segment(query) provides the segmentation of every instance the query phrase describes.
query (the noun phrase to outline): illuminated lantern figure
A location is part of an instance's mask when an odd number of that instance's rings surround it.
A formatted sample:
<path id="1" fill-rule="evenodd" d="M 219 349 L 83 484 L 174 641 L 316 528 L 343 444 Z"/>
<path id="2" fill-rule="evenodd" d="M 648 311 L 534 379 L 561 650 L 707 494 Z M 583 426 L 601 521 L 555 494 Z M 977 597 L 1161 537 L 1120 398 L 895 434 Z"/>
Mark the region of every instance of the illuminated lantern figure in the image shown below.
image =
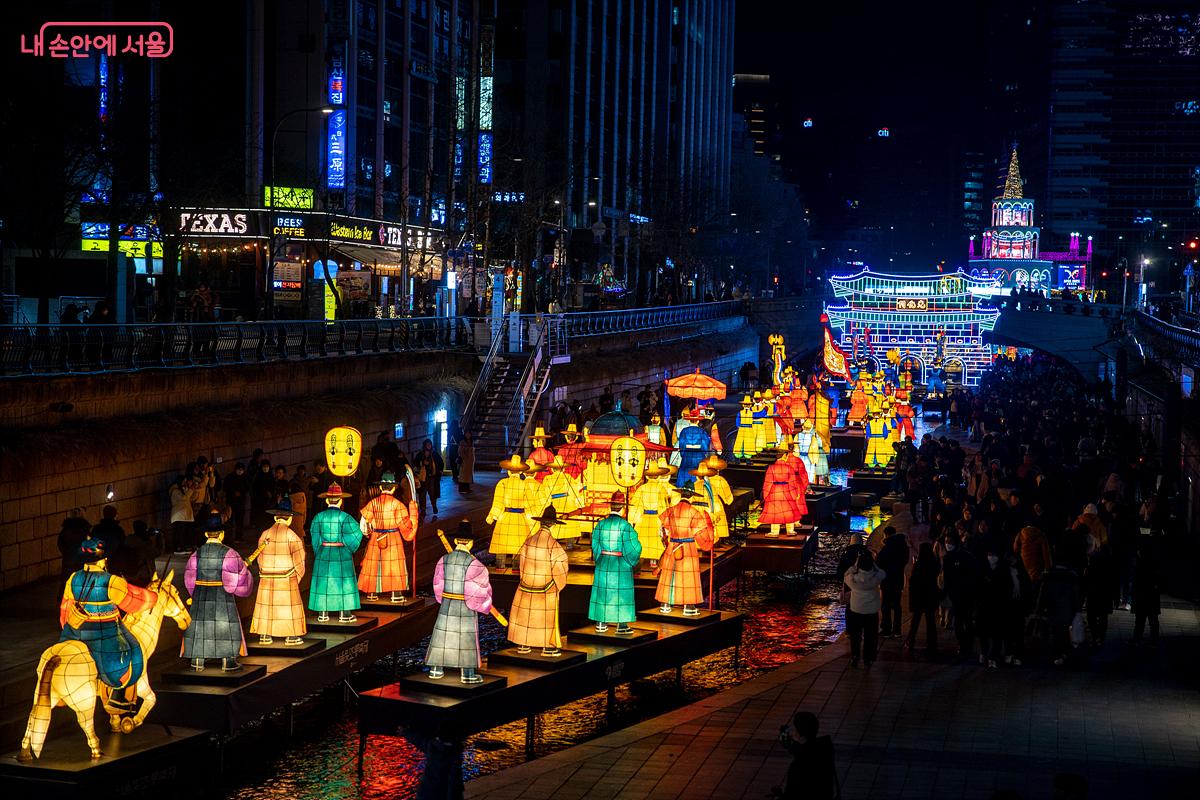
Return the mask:
<path id="1" fill-rule="evenodd" d="M 638 564 L 642 549 L 637 532 L 629 522 L 621 516 L 626 507 L 625 494 L 616 491 L 610 498 L 610 514 L 597 523 L 592 533 L 592 551 L 595 570 L 589 606 L 589 618 L 595 622 L 597 632 L 606 632 L 609 623 L 615 623 L 617 635 L 631 635 L 633 631 L 628 624 L 636 619 L 633 570 Z"/>
<path id="2" fill-rule="evenodd" d="M 354 622 L 356 618 L 351 612 L 361 607 L 353 560 L 354 554 L 362 542 L 364 532 L 352 516 L 342 510 L 343 501 L 352 495 L 341 490 L 340 485 L 333 481 L 326 491 L 316 495 L 326 501 L 328 507 L 315 515 L 310 527 L 314 557 L 310 590 L 309 608 L 317 613 L 319 622 L 328 622 L 330 611 L 339 611 L 339 622 Z"/>
<path id="3" fill-rule="evenodd" d="M 682 410 L 680 417 L 675 423 L 672 434 L 672 439 L 677 443 L 682 430 L 691 426 L 697 425 L 700 419 L 700 415 L 699 410 L 689 407 Z"/>
<path id="4" fill-rule="evenodd" d="M 248 559 L 248 563 L 259 559 L 260 579 L 249 632 L 259 634 L 260 644 L 272 644 L 274 636 L 284 636 L 286 646 L 300 645 L 307 630 L 305 612 L 298 584 L 305 574 L 305 550 L 303 542 L 290 527 L 292 512 L 290 500 L 283 498 L 277 508 L 268 510 L 276 522 L 260 536 L 258 547 Z"/>
<path id="5" fill-rule="evenodd" d="M 776 399 L 774 391 L 769 388 L 763 391 L 763 400 L 765 404 L 766 412 L 763 423 L 764 439 L 764 449 L 773 449 L 779 441 L 780 432 L 776 420 L 777 413 L 776 408 Z"/>
<path id="6" fill-rule="evenodd" d="M 729 536 L 729 527 L 726 507 L 733 502 L 732 490 L 727 480 L 718 473 L 729 465 L 714 454 L 705 459 L 695 470 L 691 471 L 696 480 L 691 488 L 699 495 L 713 522 L 714 538 L 718 541 Z"/>
<path id="7" fill-rule="evenodd" d="M 579 482 L 565 472 L 565 463 L 560 455 L 555 455 L 549 465 L 550 473 L 542 482 L 542 488 L 547 495 L 548 501 L 561 516 L 573 512 L 585 505 L 579 490 Z M 574 542 L 580 535 L 579 526 L 568 523 L 560 526 L 554 530 L 556 538 L 570 540 L 568 548 L 573 547 Z"/>
<path id="8" fill-rule="evenodd" d="M 737 431 L 733 448 L 733 455 L 735 459 L 746 460 L 752 458 L 755 453 L 755 439 L 752 402 L 749 395 L 745 395 L 741 400 L 737 420 Z"/>
<path id="9" fill-rule="evenodd" d="M 896 422 L 898 430 L 897 435 L 899 441 L 903 441 L 907 437 L 915 438 L 915 430 L 913 420 L 915 416 L 915 412 L 911 404 L 904 399 L 900 399 L 899 392 L 897 392 L 896 415 Z"/>
<path id="10" fill-rule="evenodd" d="M 578 430 L 575 423 L 569 423 L 567 427 L 562 433 L 566 443 L 558 447 L 557 454 L 561 456 L 566 466 L 564 471 L 573 478 L 581 478 L 584 468 L 582 435 Z M 581 492 L 584 487 L 580 487 Z"/>
<path id="11" fill-rule="evenodd" d="M 647 441 L 664 446 L 668 446 L 667 433 L 662 423 L 661 415 L 656 411 L 652 413 L 650 423 L 645 426 L 645 432 L 647 437 Z"/>
<path id="12" fill-rule="evenodd" d="M 814 430 L 809 446 L 808 455 L 808 465 L 810 465 L 810 476 L 814 484 L 829 484 L 829 465 L 828 461 L 829 449 L 827 440 Z M 828 418 L 826 420 L 828 426 Z"/>
<path id="13" fill-rule="evenodd" d="M 710 440 L 710 449 L 717 454 L 723 454 L 723 444 L 718 425 L 715 408 L 711 403 L 705 407 L 704 418 Z"/>
<path id="14" fill-rule="evenodd" d="M 847 415 L 847 424 L 852 425 L 864 425 L 868 411 L 868 399 L 867 390 L 870 385 L 865 372 L 855 381 L 851 394 L 851 407 Z"/>
<path id="15" fill-rule="evenodd" d="M 460 682 L 467 684 L 482 683 L 483 678 L 476 673 L 481 664 L 478 636 L 478 614 L 492 612 L 492 591 L 487 568 L 472 555 L 473 538 L 470 522 L 462 520 L 454 539 L 454 548 L 440 559 L 435 566 L 433 581 L 434 595 L 440 606 L 425 657 L 430 679 L 441 679 L 447 667 L 460 669 Z"/>
<path id="16" fill-rule="evenodd" d="M 865 426 L 866 446 L 864 457 L 864 466 L 870 468 L 883 468 L 890 460 L 891 454 L 888 442 L 889 426 L 881 411 L 880 413 L 871 415 Z"/>
<path id="17" fill-rule="evenodd" d="M 336 476 L 343 477 L 353 475 L 358 469 L 362 451 L 362 435 L 356 428 L 345 426 L 330 429 L 325 436 L 325 452 L 327 464 L 331 473 Z"/>
<path id="18" fill-rule="evenodd" d="M 894 445 L 900 441 L 900 429 L 896 406 L 891 396 L 885 399 L 883 406 L 883 416 L 888 425 L 888 434 L 886 442 L 887 448 L 887 452 L 894 453 Z"/>
<path id="19" fill-rule="evenodd" d="M 787 448 L 774 463 L 769 466 L 765 472 L 762 493 L 762 510 L 758 523 L 770 525 L 768 536 L 780 536 L 781 525 L 787 534 L 794 534 L 796 526 L 807 511 L 805 496 L 809 480 L 803 464 L 792 452 L 792 443 L 786 443 Z"/>
<path id="20" fill-rule="evenodd" d="M 219 515 L 214 515 L 208 520 L 204 533 L 207 540 L 188 558 L 183 581 L 192 596 L 191 609 L 192 623 L 184 633 L 181 656 L 190 660 L 193 670 L 204 670 L 206 659 L 222 659 L 222 670 L 231 671 L 239 669 L 237 657 L 246 655 L 242 625 L 235 598 L 249 596 L 253 589 L 253 578 L 247 564 L 236 550 L 222 544 L 226 526 Z"/>
<path id="21" fill-rule="evenodd" d="M 837 409 L 830 397 L 828 383 L 817 385 L 810 397 L 813 409 L 811 417 L 813 422 L 815 435 L 822 439 L 825 452 L 829 452 L 831 448 L 831 429 L 836 421 Z"/>
<path id="22" fill-rule="evenodd" d="M 628 520 L 635 529 L 639 539 L 642 558 L 648 559 L 651 569 L 655 566 L 663 550 L 661 516 L 672 504 L 672 490 L 668 481 L 673 472 L 664 460 L 660 459 L 655 465 L 647 468 L 644 474 L 646 481 L 632 493 L 628 515 Z"/>
<path id="23" fill-rule="evenodd" d="M 707 455 L 711 443 L 707 433 L 697 426 L 684 428 L 677 440 L 677 445 L 680 456 L 679 472 L 676 481 L 676 486 L 685 487 L 690 480 L 688 473 L 696 468 Z"/>
<path id="24" fill-rule="evenodd" d="M 538 425 L 531 437 L 534 448 L 527 459 L 529 463 L 538 465 L 540 471 L 532 475 L 536 480 L 541 481 L 549 474 L 547 470 L 554 457 L 553 452 L 546 447 L 548 437 L 542 425 Z"/>
<path id="25" fill-rule="evenodd" d="M 408 600 L 399 594 L 410 586 L 403 542 L 412 542 L 416 535 L 415 503 L 410 503 L 408 508 L 395 495 L 397 484 L 394 472 L 384 472 L 379 481 L 380 494 L 369 502 L 361 511 L 360 529 L 367 539 L 364 558 L 359 573 L 358 588 L 367 595 L 368 601 L 376 601 L 381 593 L 390 593 L 390 602 L 403 605 Z"/>
<path id="26" fill-rule="evenodd" d="M 811 424 L 809 420 L 803 420 L 799 428 L 793 437 L 795 444 L 794 452 L 799 458 L 810 476 L 814 474 L 814 466 L 811 460 L 811 453 L 813 442 L 816 437 Z"/>
<path id="27" fill-rule="evenodd" d="M 541 515 L 533 518 L 538 528 L 521 546 L 519 553 L 520 581 L 514 596 L 509 617 L 508 637 L 517 647 L 518 652 L 527 653 L 534 647 L 541 647 L 543 657 L 560 657 L 562 640 L 559 628 L 559 593 L 566 584 L 568 569 L 568 556 L 552 533 L 554 527 L 562 524 L 553 506 L 547 506 Z"/>
<path id="28" fill-rule="evenodd" d="M 696 605 L 703 602 L 704 594 L 701 582 L 699 554 L 701 550 L 708 551 L 714 546 L 713 522 L 707 513 L 692 504 L 704 501 L 691 489 L 683 488 L 677 491 L 683 500 L 662 514 L 663 530 L 670 537 L 661 559 L 659 579 L 655 596 L 660 605 L 660 611 L 665 614 L 671 613 L 673 605 L 682 604 L 684 616 L 695 616 L 699 614 Z"/>
<path id="29" fill-rule="evenodd" d="M 65 705 L 74 713 L 84 733 L 93 759 L 102 756 L 94 728 L 95 702 L 101 699 L 114 732 L 130 733 L 141 724 L 156 702 L 144 667 L 156 648 L 162 619 L 169 616 L 185 631 L 192 619 L 173 585 L 174 571 L 161 580 L 156 574 L 146 590 L 129 584 L 123 578 L 107 573 L 103 541 L 87 538 L 80 545 L 79 555 L 85 566 L 68 577 L 60 606 L 61 638 L 43 652 L 37 669 L 34 700 L 17 759 L 29 762 L 41 754 L 50 723 L 52 708 Z M 142 702 L 136 713 L 130 716 L 139 698 Z"/>
<path id="30" fill-rule="evenodd" d="M 530 532 L 534 515 L 539 508 L 544 508 L 547 502 L 543 486 L 529 477 L 527 464 L 516 454 L 500 463 L 500 467 L 508 471 L 508 475 L 497 483 L 493 498 L 493 502 L 486 521 L 495 524 L 489 549 L 496 557 L 497 567 L 506 568 L 510 556 L 517 554 Z"/>
<path id="31" fill-rule="evenodd" d="M 771 347 L 771 356 L 773 368 L 772 373 L 772 380 L 775 385 L 779 385 L 783 383 L 784 379 L 784 363 L 786 360 L 786 349 L 784 338 L 781 334 L 772 334 L 768 336 L 768 342 Z"/>
<path id="32" fill-rule="evenodd" d="M 752 415 L 754 443 L 753 448 L 754 455 L 761 452 L 765 449 L 766 436 L 764 422 L 769 412 L 761 391 L 755 391 L 753 396 Z"/>
<path id="33" fill-rule="evenodd" d="M 776 415 L 775 422 L 780 431 L 781 436 L 788 436 L 793 434 L 795 429 L 794 426 L 791 408 L 792 402 L 792 393 L 786 388 L 781 388 L 778 393 L 775 403 L 775 409 Z"/>

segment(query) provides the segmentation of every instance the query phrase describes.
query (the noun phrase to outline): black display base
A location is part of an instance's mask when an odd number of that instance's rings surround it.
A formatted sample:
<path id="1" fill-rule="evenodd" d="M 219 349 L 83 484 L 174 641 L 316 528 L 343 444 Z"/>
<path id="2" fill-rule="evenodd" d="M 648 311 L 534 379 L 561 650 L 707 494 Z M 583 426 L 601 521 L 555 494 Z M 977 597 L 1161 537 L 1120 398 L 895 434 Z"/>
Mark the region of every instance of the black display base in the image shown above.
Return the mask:
<path id="1" fill-rule="evenodd" d="M 360 602 L 362 610 L 388 611 L 399 614 L 404 614 L 422 609 L 424 605 L 419 597 L 414 600 L 411 595 L 411 589 L 400 595 L 407 601 L 403 603 L 391 603 L 389 593 L 380 594 L 378 600 L 368 600 L 365 595 L 360 595 Z"/>
<path id="2" fill-rule="evenodd" d="M 102 725 L 96 722 L 102 757 L 92 760 L 83 734 L 72 721 L 65 731 L 47 740 L 39 759 L 19 762 L 17 750 L 0 754 L 0 783 L 7 797 L 36 797 L 40 800 L 89 798 L 175 796 L 182 780 L 204 791 L 206 776 L 203 771 L 210 749 L 211 733 L 190 728 L 160 725 L 149 722 L 129 734 L 111 733 L 106 719 Z M 59 709 L 56 715 L 68 713 Z"/>
<path id="3" fill-rule="evenodd" d="M 532 648 L 529 653 L 519 653 L 515 647 L 507 647 L 494 652 L 487 657 L 488 665 L 510 665 L 549 670 L 554 670 L 580 663 L 586 660 L 587 654 L 582 651 L 561 648 L 561 656 L 553 657 L 544 656 L 539 648 Z"/>
<path id="4" fill-rule="evenodd" d="M 250 656 L 273 656 L 301 658 L 312 655 L 325 649 L 327 640 L 320 638 L 304 637 L 300 645 L 289 646 L 284 644 L 285 637 L 274 637 L 272 644 L 263 644 L 259 643 L 255 634 L 251 634 L 247 641 L 247 651 Z"/>
<path id="5" fill-rule="evenodd" d="M 670 614 L 664 614 L 657 608 L 643 610 L 637 612 L 637 618 L 642 621 L 649 622 L 666 622 L 674 624 L 699 625 L 719 621 L 721 617 L 720 612 L 715 610 L 699 609 L 697 615 L 683 616 L 683 605 L 674 605 Z"/>
<path id="6" fill-rule="evenodd" d="M 779 536 L 771 536 L 766 532 L 760 530 L 750 533 L 746 540 L 747 545 L 762 545 L 803 547 L 809 535 L 815 535 L 816 529 L 812 526 L 801 526 L 796 535 L 787 535 L 781 532 Z"/>
<path id="7" fill-rule="evenodd" d="M 330 620 L 323 622 L 318 621 L 315 616 L 308 616 L 307 621 L 307 627 L 309 631 L 344 633 L 352 635 L 357 634 L 374 627 L 378 624 L 378 618 L 373 616 L 356 614 L 356 619 L 352 622 L 339 622 L 337 613 L 330 613 Z"/>
<path id="8" fill-rule="evenodd" d="M 223 686 L 227 687 L 243 685 L 266 674 L 266 665 L 241 663 L 239 669 L 232 671 L 226 671 L 221 668 L 221 660 L 209 660 L 204 671 L 193 670 L 186 662 L 181 666 L 164 671 L 161 675 L 163 681 L 176 684 Z"/>
<path id="9" fill-rule="evenodd" d="M 404 690 L 462 697 L 483 694 L 503 689 L 507 686 L 507 677 L 480 671 L 476 673 L 485 679 L 481 684 L 463 684 L 460 680 L 460 671 L 456 668 L 446 668 L 444 677 L 440 679 L 431 679 L 426 672 L 414 673 L 400 678 L 399 683 Z"/>
<path id="10" fill-rule="evenodd" d="M 633 627 L 633 634 L 619 635 L 615 633 L 616 628 L 615 624 L 610 623 L 607 632 L 597 632 L 594 626 L 583 627 L 571 630 L 567 634 L 568 640 L 577 643 L 600 644 L 614 646 L 630 646 L 645 643 L 657 639 L 658 635 L 656 631 Z"/>

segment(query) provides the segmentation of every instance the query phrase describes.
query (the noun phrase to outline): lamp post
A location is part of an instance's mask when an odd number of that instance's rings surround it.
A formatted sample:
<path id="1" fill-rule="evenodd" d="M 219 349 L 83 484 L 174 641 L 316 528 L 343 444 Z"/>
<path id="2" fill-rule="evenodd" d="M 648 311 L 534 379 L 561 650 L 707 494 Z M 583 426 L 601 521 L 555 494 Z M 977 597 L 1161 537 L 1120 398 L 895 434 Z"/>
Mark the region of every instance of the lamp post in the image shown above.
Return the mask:
<path id="1" fill-rule="evenodd" d="M 268 220 L 271 231 L 269 237 L 267 275 L 267 314 L 268 318 L 274 319 L 274 294 L 273 279 L 275 264 L 275 242 L 273 213 L 275 209 L 276 179 L 275 167 L 276 163 L 276 143 L 278 134 L 284 122 L 291 117 L 301 114 L 319 112 L 327 116 L 333 113 L 334 108 L 325 106 L 294 109 L 284 114 L 275 124 L 271 138 L 271 158 L 270 181 L 268 192 L 268 205 L 269 213 L 272 218 Z M 302 276 L 302 286 L 307 276 Z"/>

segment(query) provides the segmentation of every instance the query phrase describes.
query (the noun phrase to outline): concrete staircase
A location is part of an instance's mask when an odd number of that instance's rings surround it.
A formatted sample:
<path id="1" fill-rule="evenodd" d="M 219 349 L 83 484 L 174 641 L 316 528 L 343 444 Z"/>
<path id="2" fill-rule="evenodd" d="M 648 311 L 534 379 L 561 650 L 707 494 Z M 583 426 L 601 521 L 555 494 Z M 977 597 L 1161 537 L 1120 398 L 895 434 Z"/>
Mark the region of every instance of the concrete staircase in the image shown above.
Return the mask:
<path id="1" fill-rule="evenodd" d="M 486 468 L 487 464 L 497 462 L 507 457 L 518 448 L 520 442 L 507 440 L 514 434 L 510 417 L 522 377 L 530 358 L 528 353 L 496 355 L 492 368 L 486 384 L 481 390 L 473 417 L 469 422 L 469 431 L 475 446 L 477 468 Z"/>

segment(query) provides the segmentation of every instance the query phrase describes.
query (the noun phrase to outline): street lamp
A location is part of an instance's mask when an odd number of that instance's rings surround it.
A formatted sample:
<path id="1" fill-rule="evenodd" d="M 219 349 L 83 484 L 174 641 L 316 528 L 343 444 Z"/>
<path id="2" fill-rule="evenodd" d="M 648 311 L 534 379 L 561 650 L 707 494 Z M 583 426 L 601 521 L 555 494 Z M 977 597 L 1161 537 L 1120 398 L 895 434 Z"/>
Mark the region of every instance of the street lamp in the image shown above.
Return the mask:
<path id="1" fill-rule="evenodd" d="M 270 182 L 268 193 L 268 205 L 269 213 L 272 218 L 268 220 L 272 232 L 269 239 L 268 258 L 267 293 L 268 305 L 267 314 L 269 318 L 274 318 L 274 288 L 273 284 L 275 249 L 275 242 L 273 213 L 275 209 L 276 183 L 276 143 L 278 134 L 284 122 L 291 117 L 301 114 L 319 112 L 326 116 L 331 115 L 335 109 L 327 106 L 319 106 L 294 109 L 284 114 L 275 124 L 271 138 L 271 159 Z M 302 276 L 302 286 L 307 277 Z"/>

